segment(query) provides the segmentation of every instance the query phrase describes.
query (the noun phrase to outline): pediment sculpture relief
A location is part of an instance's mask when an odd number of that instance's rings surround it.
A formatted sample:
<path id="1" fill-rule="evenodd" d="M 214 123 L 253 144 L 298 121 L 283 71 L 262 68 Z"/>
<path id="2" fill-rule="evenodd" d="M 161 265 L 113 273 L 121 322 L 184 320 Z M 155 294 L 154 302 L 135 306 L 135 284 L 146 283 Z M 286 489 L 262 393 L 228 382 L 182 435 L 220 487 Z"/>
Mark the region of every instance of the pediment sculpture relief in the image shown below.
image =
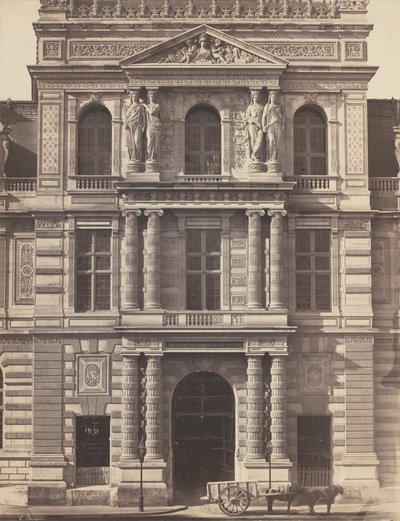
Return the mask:
<path id="1" fill-rule="evenodd" d="M 196 37 L 191 38 L 180 45 L 169 49 L 151 58 L 151 63 L 195 64 L 242 64 L 265 63 L 265 60 L 242 49 L 204 33 Z"/>

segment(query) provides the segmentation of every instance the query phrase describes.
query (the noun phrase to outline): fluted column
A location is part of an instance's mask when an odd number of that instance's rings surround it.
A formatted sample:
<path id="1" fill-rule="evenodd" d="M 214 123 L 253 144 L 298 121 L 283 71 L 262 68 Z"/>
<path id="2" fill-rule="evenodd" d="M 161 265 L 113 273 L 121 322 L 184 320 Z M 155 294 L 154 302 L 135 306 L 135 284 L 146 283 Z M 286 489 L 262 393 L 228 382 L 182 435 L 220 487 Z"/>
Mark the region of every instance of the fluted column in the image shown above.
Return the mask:
<path id="1" fill-rule="evenodd" d="M 270 236 L 270 308 L 279 309 L 285 309 L 287 306 L 285 272 L 284 272 L 287 237 L 284 230 L 284 217 L 288 213 L 284 210 L 276 210 L 278 211 L 269 210 L 267 214 L 271 217 Z"/>
<path id="2" fill-rule="evenodd" d="M 126 222 L 125 229 L 125 282 L 123 308 L 126 310 L 139 308 L 138 293 L 138 224 L 137 217 L 141 215 L 141 210 L 135 210 L 133 211 L 127 211 L 125 221 Z"/>
<path id="3" fill-rule="evenodd" d="M 248 356 L 247 363 L 247 459 L 264 459 L 263 448 L 263 367 L 262 365 L 263 357 L 259 355 L 257 356 Z"/>
<path id="4" fill-rule="evenodd" d="M 138 393 L 139 391 L 138 376 L 138 361 L 136 356 L 123 356 L 122 381 L 122 423 L 121 460 L 129 460 L 138 458 L 138 431 L 139 427 L 138 423 L 139 419 L 138 403 L 139 399 Z"/>
<path id="5" fill-rule="evenodd" d="M 164 212 L 160 209 L 154 210 L 145 210 L 144 215 L 148 217 L 147 229 L 146 252 L 146 291 L 144 297 L 144 309 L 161 309 L 160 286 L 160 223 L 159 221 Z"/>
<path id="6" fill-rule="evenodd" d="M 265 215 L 265 210 L 247 210 L 246 214 L 248 218 L 248 290 L 247 309 L 262 309 L 262 269 L 261 232 L 261 216 Z"/>
<path id="7" fill-rule="evenodd" d="M 161 369 L 161 355 L 156 356 L 147 356 L 146 384 L 146 459 L 162 459 L 162 392 Z"/>
<path id="8" fill-rule="evenodd" d="M 287 459 L 286 404 L 286 356 L 280 355 L 271 355 L 271 439 L 273 447 L 272 459 Z"/>

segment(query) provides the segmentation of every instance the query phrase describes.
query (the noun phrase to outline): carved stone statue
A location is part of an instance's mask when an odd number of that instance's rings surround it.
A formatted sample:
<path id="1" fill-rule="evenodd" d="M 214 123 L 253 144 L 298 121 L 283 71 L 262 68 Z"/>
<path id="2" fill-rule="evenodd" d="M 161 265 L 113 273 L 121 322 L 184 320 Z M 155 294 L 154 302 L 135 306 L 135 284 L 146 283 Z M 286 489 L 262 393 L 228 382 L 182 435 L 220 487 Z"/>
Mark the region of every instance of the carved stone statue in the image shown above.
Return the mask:
<path id="1" fill-rule="evenodd" d="M 281 108 L 277 103 L 277 93 L 271 90 L 268 102 L 265 106 L 262 118 L 263 129 L 266 134 L 267 140 L 267 161 L 278 161 L 280 140 L 284 126 L 284 122 Z"/>
<path id="2" fill-rule="evenodd" d="M 248 139 L 248 152 L 251 162 L 262 162 L 263 136 L 262 120 L 263 112 L 263 106 L 259 103 L 260 95 L 259 91 L 255 90 L 251 90 L 251 103 L 248 107 L 246 113 L 246 119 Z"/>
<path id="3" fill-rule="evenodd" d="M 396 133 L 395 144 L 395 156 L 397 160 L 399 169 L 397 175 L 400 176 L 400 132 L 398 133 Z M 400 131 L 400 128 L 399 129 Z"/>
<path id="4" fill-rule="evenodd" d="M 126 132 L 126 139 L 130 161 L 133 163 L 141 163 L 144 159 L 144 152 L 143 148 L 144 142 L 143 138 L 146 126 L 146 110 L 143 104 L 142 100 L 140 100 L 138 91 L 130 91 L 129 100 L 124 110 L 124 120 Z"/>
<path id="5" fill-rule="evenodd" d="M 148 90 L 148 97 L 149 101 L 146 105 L 147 123 L 146 127 L 147 147 L 147 162 L 158 162 L 160 152 L 161 134 L 160 105 L 156 101 L 156 92 L 153 90 Z"/>

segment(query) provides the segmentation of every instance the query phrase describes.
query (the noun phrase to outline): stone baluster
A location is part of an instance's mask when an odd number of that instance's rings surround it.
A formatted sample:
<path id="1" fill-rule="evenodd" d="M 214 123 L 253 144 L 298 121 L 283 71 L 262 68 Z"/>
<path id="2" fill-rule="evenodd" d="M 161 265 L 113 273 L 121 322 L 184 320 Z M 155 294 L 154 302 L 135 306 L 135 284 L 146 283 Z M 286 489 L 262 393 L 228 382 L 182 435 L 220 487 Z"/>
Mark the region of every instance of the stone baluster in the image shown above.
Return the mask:
<path id="1" fill-rule="evenodd" d="M 138 225 L 137 217 L 141 214 L 140 210 L 126 211 L 125 242 L 125 282 L 123 308 L 125 310 L 133 310 L 139 308 L 138 293 Z"/>
<path id="2" fill-rule="evenodd" d="M 263 363 L 262 365 L 263 357 L 259 355 L 257 356 L 249 356 L 247 360 L 247 459 L 264 459 L 263 448 Z"/>
<path id="3" fill-rule="evenodd" d="M 162 459 L 162 392 L 161 369 L 161 355 L 156 356 L 147 356 L 146 384 L 146 459 Z"/>
<path id="4" fill-rule="evenodd" d="M 247 210 L 246 214 L 248 217 L 248 292 L 247 309 L 262 309 L 262 265 L 261 261 L 262 257 L 261 240 L 261 216 L 265 215 L 265 210 Z"/>
<path id="5" fill-rule="evenodd" d="M 160 225 L 159 218 L 164 214 L 163 210 L 158 209 L 156 210 L 145 210 L 143 215 L 148 216 L 146 248 L 146 290 L 144 298 L 144 309 L 161 309 L 160 282 Z"/>
<path id="6" fill-rule="evenodd" d="M 271 355 L 271 439 L 273 447 L 272 459 L 287 459 L 286 413 L 286 357 L 283 355 Z"/>
<path id="7" fill-rule="evenodd" d="M 123 356 L 122 381 L 122 425 L 121 460 L 129 460 L 138 458 L 138 431 L 139 427 L 138 423 L 139 419 L 138 402 L 139 402 L 138 363 L 137 356 Z"/>
<path id="8" fill-rule="evenodd" d="M 284 270 L 285 260 L 287 237 L 284 230 L 284 222 L 283 217 L 287 215 L 286 210 L 269 210 L 267 214 L 271 217 L 270 236 L 270 309 L 286 309 L 287 305 L 286 299 L 287 287 Z"/>

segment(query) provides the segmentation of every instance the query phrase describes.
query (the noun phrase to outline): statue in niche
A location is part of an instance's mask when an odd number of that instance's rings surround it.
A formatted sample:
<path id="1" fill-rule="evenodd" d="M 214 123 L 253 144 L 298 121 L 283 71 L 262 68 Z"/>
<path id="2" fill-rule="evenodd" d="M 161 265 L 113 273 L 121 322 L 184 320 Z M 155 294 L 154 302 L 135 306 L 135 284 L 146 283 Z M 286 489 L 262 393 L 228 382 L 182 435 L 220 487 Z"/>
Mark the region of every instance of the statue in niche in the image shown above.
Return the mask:
<path id="1" fill-rule="evenodd" d="M 148 90 L 148 102 L 146 105 L 145 103 L 147 119 L 146 131 L 147 143 L 147 161 L 157 162 L 159 158 L 161 139 L 161 130 L 160 107 L 156 99 L 156 92 L 153 90 Z"/>
<path id="2" fill-rule="evenodd" d="M 260 97 L 260 92 L 257 90 L 251 90 L 251 103 L 248 107 L 246 113 L 246 120 L 248 140 L 248 153 L 251 161 L 258 162 L 262 162 L 263 136 L 264 138 L 262 121 L 263 113 L 263 106 L 259 103 Z"/>
<path id="3" fill-rule="evenodd" d="M 144 159 L 143 147 L 144 143 L 144 134 L 146 127 L 146 109 L 143 104 L 143 102 L 139 97 L 139 91 L 130 91 L 129 100 L 124 110 L 124 119 L 126 134 L 126 139 L 129 157 L 132 162 L 142 162 Z"/>
<path id="4" fill-rule="evenodd" d="M 263 130 L 266 134 L 267 140 L 267 161 L 278 161 L 279 147 L 282 132 L 284 129 L 284 122 L 281 108 L 277 103 L 277 93 L 271 90 L 268 101 L 264 108 L 262 119 Z"/>

